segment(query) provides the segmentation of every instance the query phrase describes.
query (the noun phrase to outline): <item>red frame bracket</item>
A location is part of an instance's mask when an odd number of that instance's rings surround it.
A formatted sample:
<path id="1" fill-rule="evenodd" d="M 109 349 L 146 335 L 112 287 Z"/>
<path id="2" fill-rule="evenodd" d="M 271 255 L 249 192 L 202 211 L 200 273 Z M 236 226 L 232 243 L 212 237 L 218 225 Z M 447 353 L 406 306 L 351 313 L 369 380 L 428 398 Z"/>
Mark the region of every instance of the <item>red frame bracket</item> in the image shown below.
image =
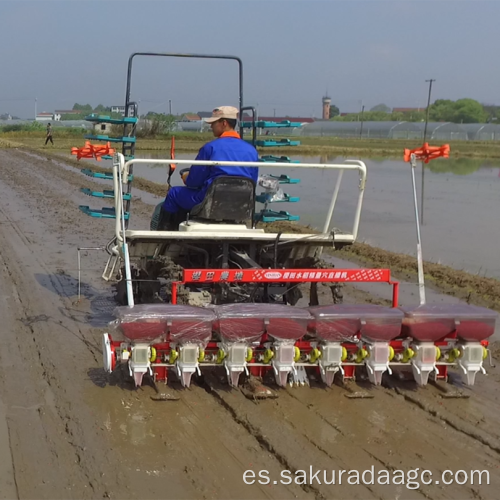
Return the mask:
<path id="1" fill-rule="evenodd" d="M 416 160 L 421 160 L 427 164 L 430 160 L 441 157 L 449 158 L 450 146 L 447 144 L 440 146 L 431 146 L 430 147 L 428 143 L 424 143 L 421 147 L 411 150 L 407 149 L 404 150 L 404 162 L 410 162 L 412 153 L 414 154 Z"/>
<path id="2" fill-rule="evenodd" d="M 390 269 L 184 269 L 182 281 L 172 283 L 172 303 L 177 304 L 177 287 L 182 284 L 195 283 L 283 283 L 320 282 L 332 283 L 339 282 L 354 283 L 358 282 L 387 283 L 393 286 L 393 307 L 397 307 L 399 300 L 399 282 L 392 280 Z"/>

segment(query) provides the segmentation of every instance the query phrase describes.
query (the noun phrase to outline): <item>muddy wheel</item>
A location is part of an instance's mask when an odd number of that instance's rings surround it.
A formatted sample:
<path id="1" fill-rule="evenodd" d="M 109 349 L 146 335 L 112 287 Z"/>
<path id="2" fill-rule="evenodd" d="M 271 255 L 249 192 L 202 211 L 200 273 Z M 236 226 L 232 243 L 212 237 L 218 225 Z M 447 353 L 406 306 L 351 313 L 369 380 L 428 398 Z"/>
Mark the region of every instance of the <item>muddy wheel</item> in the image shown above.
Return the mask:
<path id="1" fill-rule="evenodd" d="M 318 285 L 315 281 L 310 284 L 310 295 L 309 306 L 315 306 L 319 305 L 318 289 Z"/>
<path id="2" fill-rule="evenodd" d="M 334 304 L 342 304 L 343 302 L 343 293 L 342 289 L 343 287 L 341 283 L 336 283 L 330 287 L 331 289 L 333 301 Z"/>
<path id="3" fill-rule="evenodd" d="M 127 298 L 126 283 L 127 282 L 123 279 L 116 283 L 115 288 L 116 292 L 115 299 L 118 304 L 123 305 L 127 305 L 128 303 Z"/>

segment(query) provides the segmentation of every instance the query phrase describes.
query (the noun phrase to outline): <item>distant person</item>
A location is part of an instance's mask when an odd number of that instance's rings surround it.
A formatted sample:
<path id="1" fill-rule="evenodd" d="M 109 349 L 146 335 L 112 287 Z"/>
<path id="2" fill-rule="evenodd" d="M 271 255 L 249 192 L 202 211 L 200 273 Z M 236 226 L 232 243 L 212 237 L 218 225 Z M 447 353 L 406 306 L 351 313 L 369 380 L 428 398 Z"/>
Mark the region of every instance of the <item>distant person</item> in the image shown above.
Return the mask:
<path id="1" fill-rule="evenodd" d="M 259 167 L 238 166 L 194 165 L 182 176 L 185 186 L 170 188 L 164 201 L 155 211 L 151 223 L 151 230 L 177 230 L 180 222 L 192 208 L 202 202 L 211 183 L 219 176 L 236 176 L 247 177 L 257 184 Z M 258 162 L 259 158 L 256 149 L 241 138 L 235 130 L 238 117 L 238 109 L 230 106 L 222 106 L 213 110 L 212 117 L 206 120 L 211 126 L 212 131 L 216 139 L 205 144 L 200 150 L 195 160 Z"/>
<path id="2" fill-rule="evenodd" d="M 52 130 L 51 123 L 48 123 L 46 130 L 46 137 L 45 146 L 50 141 L 52 145 L 54 145 L 52 135 Z"/>

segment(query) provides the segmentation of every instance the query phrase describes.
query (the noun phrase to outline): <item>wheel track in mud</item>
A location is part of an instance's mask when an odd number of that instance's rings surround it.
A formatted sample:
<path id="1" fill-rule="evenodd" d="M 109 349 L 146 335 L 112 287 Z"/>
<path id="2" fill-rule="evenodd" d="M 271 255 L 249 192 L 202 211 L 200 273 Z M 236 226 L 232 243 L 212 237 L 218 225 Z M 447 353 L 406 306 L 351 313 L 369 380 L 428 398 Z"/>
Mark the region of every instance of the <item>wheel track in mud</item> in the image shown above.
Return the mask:
<path id="1" fill-rule="evenodd" d="M 241 422 L 231 410 L 229 405 L 225 405 L 221 399 L 217 398 L 215 393 L 211 391 L 209 386 L 202 383 L 201 387 L 206 393 L 210 395 L 209 397 L 215 397 L 215 399 L 221 408 L 230 415 L 231 419 L 245 432 L 252 438 L 254 438 L 260 447 L 271 455 L 282 465 L 284 464 L 280 457 L 276 455 L 273 450 L 266 446 L 265 442 L 261 441 L 260 436 L 256 434 L 246 427 L 244 422 Z M 190 403 L 184 399 L 181 400 L 194 414 L 196 411 Z M 234 459 L 239 462 L 241 461 L 235 453 L 226 446 L 225 447 Z M 189 475 L 193 484 L 196 484 L 198 481 L 190 471 L 186 471 Z M 315 500 L 324 500 L 324 497 L 315 496 Z M 310 493 L 306 489 L 302 488 L 305 492 Z M 265 495 L 268 498 L 272 498 L 272 496 Z"/>
<path id="2" fill-rule="evenodd" d="M 500 455 L 500 443 L 497 439 L 493 444 L 491 441 L 492 437 L 488 437 L 483 433 L 476 430 L 471 426 L 465 423 L 461 423 L 460 420 L 452 415 L 446 415 L 444 412 L 432 407 L 430 403 L 423 401 L 417 397 L 410 395 L 406 391 L 396 388 L 396 392 L 404 397 L 405 401 L 411 403 L 430 415 L 440 420 L 451 427 L 456 431 L 468 437 L 489 448 L 496 453 Z"/>
<path id="3" fill-rule="evenodd" d="M 257 440 L 262 449 L 273 454 L 286 470 L 294 474 L 301 470 L 305 470 L 297 461 L 297 456 L 288 454 L 283 450 L 287 447 L 280 446 L 280 441 L 278 437 L 273 441 L 266 433 L 265 427 L 259 425 L 257 420 L 251 421 L 251 417 L 245 414 L 243 407 L 239 408 L 225 397 L 225 391 L 220 388 L 218 383 L 213 379 L 205 382 L 202 386 L 207 392 L 213 396 L 216 400 L 244 430 Z M 316 458 L 317 463 L 329 464 L 331 469 L 335 469 L 340 466 L 345 470 L 351 469 L 340 455 L 336 455 L 319 444 L 301 430 L 305 420 L 301 420 L 301 425 L 287 418 L 285 423 L 295 431 L 295 439 L 299 436 L 314 449 L 326 458 L 326 462 Z M 307 493 L 313 493 L 318 500 L 326 499 L 331 492 L 316 485 L 301 484 L 300 487 Z M 361 486 L 371 497 L 382 500 L 386 497 L 384 491 L 378 491 L 369 485 L 365 484 Z M 347 437 L 342 429 L 332 424 L 321 415 L 317 414 L 326 424 L 340 434 Z M 284 397 L 290 397 L 295 399 L 291 391 L 284 390 L 279 393 Z M 313 465 L 314 469 L 328 470 L 329 469 Z M 246 402 L 245 398 L 239 393 L 239 398 Z M 429 498 L 427 494 L 422 493 L 422 497 Z M 368 498 L 365 492 L 361 498 Z M 305 406 L 301 401 L 297 399 L 298 403 Z M 279 411 L 275 409 L 275 414 Z M 280 416 L 280 421 L 284 417 Z M 294 434 L 290 434 L 291 439 Z"/>
<path id="4" fill-rule="evenodd" d="M 52 285 L 59 295 L 64 296 L 69 299 L 68 295 L 64 291 L 64 287 L 60 280 L 57 277 L 57 275 L 53 275 L 50 270 L 43 261 L 39 259 L 36 254 L 31 254 L 36 261 L 40 268 L 44 270 L 49 278 Z M 7 223 L 14 229 L 18 236 L 27 248 L 29 249 L 30 243 L 24 234 L 20 229 L 17 223 L 13 221 L 0 206 L 0 214 L 5 218 Z M 96 363 L 100 361 L 100 357 L 95 356 L 97 347 L 93 345 L 84 338 L 84 334 L 77 325 L 78 331 L 78 338 L 92 355 Z M 31 326 L 34 322 L 40 321 L 44 318 L 38 317 L 31 317 L 25 314 L 25 324 L 31 331 L 34 334 L 33 329 Z M 22 305 L 25 312 L 28 307 L 24 302 L 22 298 L 16 290 L 19 301 Z M 14 281 L 14 276 L 9 270 L 8 263 L 4 263 L 5 268 Z M 70 310 L 66 309 L 72 319 L 75 319 Z M 36 343 L 36 339 L 34 335 L 32 340 Z M 38 350 L 39 358 L 42 353 Z M 50 317 L 45 317 L 46 321 L 50 319 Z"/>
<path id="5" fill-rule="evenodd" d="M 296 470 L 286 457 L 277 450 L 275 448 L 262 433 L 247 420 L 245 420 L 239 416 L 235 409 L 226 401 L 220 395 L 217 391 L 213 389 L 209 383 L 206 383 L 201 386 L 214 398 L 214 400 L 226 410 L 234 421 L 238 424 L 250 435 L 258 442 L 262 449 L 272 454 L 285 469 L 295 473 Z M 313 493 L 315 496 L 315 500 L 326 500 L 326 497 L 317 489 L 311 486 L 305 485 L 300 485 L 301 489 L 306 493 Z M 325 452 L 321 448 L 315 445 L 318 450 Z"/>
<path id="6" fill-rule="evenodd" d="M 22 259 L 24 264 L 46 273 L 55 294 L 61 298 L 60 302 L 53 302 L 52 310 L 61 312 L 61 308 L 68 314 L 59 320 L 38 310 L 37 297 L 25 292 L 31 288 L 23 276 L 23 268 L 15 264 L 15 260 L 6 253 L 7 247 L 0 248 L 0 257 L 3 262 L 3 269 L 11 284 L 13 299 L 19 306 L 18 319 L 17 338 L 17 347 L 23 359 L 22 363 L 39 372 L 39 380 L 45 382 L 50 403 L 46 405 L 55 415 L 60 424 L 50 423 L 51 415 L 38 408 L 41 429 L 47 428 L 43 440 L 56 463 L 62 460 L 68 463 L 74 462 L 77 466 L 66 481 L 75 481 L 75 471 L 83 477 L 77 481 L 80 495 L 94 497 L 100 493 L 107 495 L 105 484 L 99 481 L 100 474 L 96 474 L 95 464 L 102 463 L 92 452 L 92 447 L 87 447 L 79 415 L 74 412 L 71 398 L 67 398 L 67 390 L 61 383 L 62 371 L 54 363 L 54 344 L 47 342 L 44 334 L 54 328 L 70 333 L 79 345 L 83 344 L 93 363 L 100 364 L 96 346 L 87 340 L 77 321 L 67 324 L 69 318 L 74 318 L 67 302 L 68 297 L 64 292 L 64 285 L 33 249 L 33 245 L 14 220 L 0 206 L 0 214 L 3 219 L 2 230 L 9 244 L 14 250 L 16 257 Z M 54 440 L 58 432 L 64 432 L 65 440 Z M 47 497 L 58 496 L 53 489 Z M 18 285 L 26 281 L 22 293 Z M 68 444 L 75 459 L 69 457 Z M 26 332 L 25 336 L 20 334 L 21 328 Z M 73 350 L 79 350 L 75 345 L 73 340 Z M 27 482 L 24 489 L 32 487 Z M 122 479 L 118 473 L 118 480 Z M 71 488 L 68 483 L 66 488 Z"/>
<path id="7" fill-rule="evenodd" d="M 247 431 L 254 435 L 265 448 L 272 451 L 288 470 L 294 470 L 288 459 L 284 458 L 271 442 L 269 442 L 262 432 L 250 422 L 239 416 L 237 410 L 229 403 L 216 391 L 211 390 L 211 394 L 216 394 L 218 400 L 231 414 L 236 421 L 245 427 Z M 385 459 L 378 454 L 365 448 L 361 448 L 365 453 L 378 463 L 382 465 L 388 470 L 401 469 L 401 464 L 398 468 L 393 461 Z M 452 427 L 452 432 L 463 433 L 469 438 L 481 445 L 485 444 L 483 439 L 478 440 L 473 432 L 466 432 L 457 425 Z M 314 446 L 321 452 L 333 460 L 337 460 L 338 456 L 333 455 L 324 448 L 306 436 L 304 436 L 309 443 Z M 435 489 L 421 487 L 416 490 L 425 498 L 437 498 Z M 313 410 L 325 423 L 347 438 L 341 427 L 334 425 L 323 415 L 317 411 Z M 306 406 L 309 411 L 309 406 L 294 395 L 292 391 L 282 391 L 283 396 L 289 396 L 299 402 L 302 406 Z M 476 498 L 483 498 L 477 489 L 465 485 L 464 488 L 469 488 L 472 495 Z M 381 387 L 379 393 L 393 398 L 394 394 Z M 291 422 L 287 421 L 290 424 L 300 433 L 301 429 L 297 427 Z M 451 443 L 454 439 L 448 430 L 448 437 Z M 377 495 L 376 491 L 368 488 L 373 495 Z M 419 409 L 426 413 L 425 408 L 419 407 Z M 444 498 L 449 498 L 444 492 Z M 421 456 L 422 461 L 425 463 L 423 456 Z M 433 413 L 429 414 L 434 417 Z"/>
<path id="8" fill-rule="evenodd" d="M 41 376 L 50 390 L 54 393 L 53 397 L 56 402 L 56 394 L 60 394 L 57 398 L 58 403 L 53 405 L 62 424 L 67 437 L 67 441 L 73 449 L 76 460 L 94 496 L 96 492 L 92 479 L 93 475 L 85 465 L 87 461 L 83 457 L 85 449 L 84 445 L 80 443 L 82 436 L 78 437 L 75 432 L 80 427 L 75 421 L 75 416 L 67 407 L 67 397 L 61 398 L 61 391 L 65 392 L 58 380 L 58 370 L 46 352 L 46 345 L 40 343 L 38 339 L 38 333 L 34 327 L 37 322 L 48 323 L 50 316 L 40 315 L 33 316 L 29 314 L 31 307 L 30 303 L 21 294 L 16 284 L 19 280 L 15 273 L 10 267 L 1 249 L 0 250 L 0 257 L 3 263 L 3 267 L 10 278 L 15 296 L 14 300 L 20 305 L 20 311 L 23 317 L 19 320 L 29 332 L 33 348 L 41 369 Z M 14 230 L 21 241 L 29 251 L 29 242 L 16 223 L 9 218 L 5 212 L 0 207 L 0 213 Z M 45 440 L 50 443 L 56 462 L 58 459 L 57 446 L 46 433 Z M 49 274 L 51 273 L 42 261 L 32 254 L 38 265 Z M 86 342 L 82 342 L 93 356 L 94 362 L 98 361 L 93 348 Z M 24 352 L 26 362 L 30 362 L 32 356 Z M 20 351 L 26 351 L 26 343 L 19 345 Z M 83 333 L 78 328 L 78 333 L 80 333 L 83 341 Z"/>

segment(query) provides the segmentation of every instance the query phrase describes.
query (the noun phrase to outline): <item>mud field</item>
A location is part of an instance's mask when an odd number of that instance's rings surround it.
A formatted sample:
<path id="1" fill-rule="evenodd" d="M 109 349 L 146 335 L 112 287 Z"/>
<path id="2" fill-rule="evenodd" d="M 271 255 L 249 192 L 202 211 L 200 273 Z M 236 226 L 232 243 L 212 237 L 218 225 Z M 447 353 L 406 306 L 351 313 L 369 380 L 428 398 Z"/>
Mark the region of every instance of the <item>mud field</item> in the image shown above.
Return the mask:
<path id="1" fill-rule="evenodd" d="M 414 384 L 387 377 L 383 387 L 374 388 L 361 382 L 327 389 L 319 385 L 277 391 L 278 399 L 255 402 L 222 384 L 216 376 L 184 391 L 175 384 L 161 389 L 179 397 L 179 401 L 153 402 L 154 388 L 148 385 L 137 391 L 119 374 L 107 377 L 101 369 L 101 336 L 113 308 L 111 287 L 99 279 L 107 254 L 96 250 L 83 255 L 82 300 L 77 302 L 77 247 L 101 247 L 111 238 L 113 222 L 89 218 L 78 210 L 77 205 L 102 205 L 78 192 L 80 187 L 103 188 L 73 168 L 20 150 L 0 149 L 0 303 L 2 347 L 0 354 L 0 498 L 74 498 L 262 499 L 267 498 L 342 499 L 361 498 L 498 499 L 500 455 L 500 369 L 488 368 L 489 376 L 478 375 L 473 391 L 459 386 L 458 378 L 446 388 L 471 396 L 466 399 L 445 398 L 443 387 L 433 385 L 417 390 Z M 348 485 L 345 477 L 341 484 L 273 484 L 283 470 L 352 470 L 365 471 L 373 466 L 378 470 L 428 469 L 436 480 L 444 470 L 489 470 L 490 485 L 422 484 L 415 490 L 402 485 Z M 147 227 L 151 205 L 134 199 L 133 227 Z M 271 484 L 245 485 L 243 475 L 246 470 L 267 470 Z M 374 301 L 366 292 L 350 288 L 345 291 L 347 301 Z M 371 398 L 353 399 L 345 397 L 364 390 Z"/>

